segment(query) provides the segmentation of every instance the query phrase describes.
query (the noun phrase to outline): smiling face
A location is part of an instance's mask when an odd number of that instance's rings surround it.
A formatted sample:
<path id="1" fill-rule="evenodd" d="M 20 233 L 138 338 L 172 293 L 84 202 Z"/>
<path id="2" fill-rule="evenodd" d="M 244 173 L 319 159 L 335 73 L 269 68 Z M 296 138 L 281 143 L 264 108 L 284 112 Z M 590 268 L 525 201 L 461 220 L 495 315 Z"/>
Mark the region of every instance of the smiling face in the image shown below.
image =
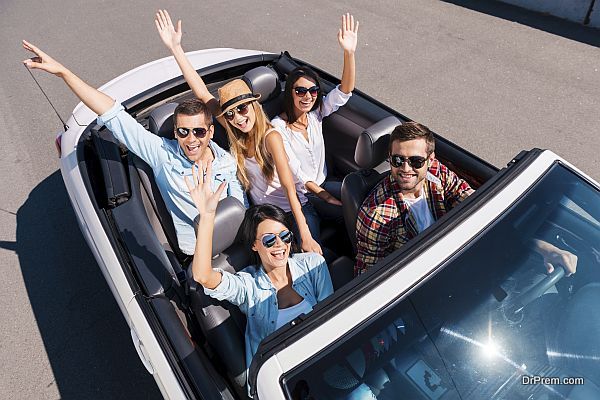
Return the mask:
<path id="1" fill-rule="evenodd" d="M 255 101 L 244 103 L 230 109 L 233 113 L 233 119 L 227 121 L 230 125 L 236 128 L 240 131 L 244 133 L 249 133 L 255 125 L 256 120 Z"/>
<path id="2" fill-rule="evenodd" d="M 313 96 L 310 92 L 306 92 L 303 96 L 296 93 L 295 88 L 298 87 L 302 87 L 308 89 L 318 85 L 316 82 L 305 76 L 301 77 L 293 83 L 292 88 L 293 103 L 295 110 L 297 116 L 310 112 L 312 108 L 317 100 L 317 96 Z"/>
<path id="3" fill-rule="evenodd" d="M 422 188 L 430 161 L 434 159 L 434 152 L 428 155 L 427 150 L 427 143 L 424 138 L 412 139 L 414 140 L 403 141 L 395 140 L 391 146 L 391 155 L 397 155 L 405 157 L 420 156 L 428 159 L 426 163 L 420 168 L 416 168 L 409 166 L 408 162 L 404 162 L 400 167 L 395 167 L 391 164 L 391 174 L 400 187 L 401 193 L 405 196 L 418 196 Z"/>
<path id="4" fill-rule="evenodd" d="M 262 240 L 265 235 L 272 234 L 280 235 L 279 234 L 284 231 L 289 230 L 285 225 L 277 221 L 270 219 L 266 219 L 259 223 L 256 232 L 256 238 L 251 249 L 257 252 L 263 266 L 267 272 L 267 273 L 277 268 L 285 268 L 287 265 L 289 254 L 290 254 L 291 244 L 284 243 L 278 235 L 274 244 L 271 248 L 264 245 Z"/>
<path id="5" fill-rule="evenodd" d="M 214 129 L 211 122 L 208 122 L 203 114 L 190 115 L 178 114 L 176 118 L 175 131 L 177 131 L 177 128 L 203 128 L 207 130 L 206 135 L 201 138 L 196 137 L 191 130 L 185 138 L 182 138 L 175 132 L 175 136 L 180 146 L 183 150 L 186 156 L 193 162 L 199 161 L 206 153 L 209 143 L 212 138 L 214 133 Z"/>

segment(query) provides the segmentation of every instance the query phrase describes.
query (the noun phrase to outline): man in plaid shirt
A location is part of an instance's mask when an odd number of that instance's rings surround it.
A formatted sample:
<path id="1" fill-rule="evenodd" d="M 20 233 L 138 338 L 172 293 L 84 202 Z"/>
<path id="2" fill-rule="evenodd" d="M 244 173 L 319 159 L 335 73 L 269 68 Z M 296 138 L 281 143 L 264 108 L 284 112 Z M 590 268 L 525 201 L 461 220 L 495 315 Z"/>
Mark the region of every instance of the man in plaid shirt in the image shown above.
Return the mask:
<path id="1" fill-rule="evenodd" d="M 358 213 L 356 229 L 357 245 L 357 255 L 355 269 L 355 276 L 364 273 L 378 261 L 399 248 L 444 215 L 457 204 L 473 193 L 473 189 L 463 180 L 436 159 L 434 154 L 435 144 L 433 133 L 425 126 L 411 121 L 397 126 L 391 134 L 389 148 L 390 174 L 377 184 L 364 201 Z"/>

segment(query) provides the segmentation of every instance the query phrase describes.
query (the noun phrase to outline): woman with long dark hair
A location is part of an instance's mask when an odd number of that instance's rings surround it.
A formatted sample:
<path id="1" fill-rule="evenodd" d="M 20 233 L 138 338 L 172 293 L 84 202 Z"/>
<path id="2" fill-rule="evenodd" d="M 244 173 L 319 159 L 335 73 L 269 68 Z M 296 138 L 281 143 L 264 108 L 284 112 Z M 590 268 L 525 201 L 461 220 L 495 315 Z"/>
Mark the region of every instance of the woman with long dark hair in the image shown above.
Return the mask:
<path id="1" fill-rule="evenodd" d="M 282 209 L 268 204 L 252 206 L 247 210 L 239 233 L 249 250 L 253 252 L 254 264 L 235 274 L 211 267 L 212 242 L 216 208 L 225 182 L 214 193 L 205 178 L 211 174 L 211 166 L 200 162 L 198 172 L 194 169 L 192 183 L 185 179 L 200 216 L 197 232 L 196 249 L 192 265 L 193 279 L 203 286 L 206 294 L 220 300 L 226 300 L 236 305 L 247 317 L 245 338 L 246 348 L 246 362 L 248 367 L 262 339 L 299 315 L 310 312 L 315 305 L 333 293 L 333 288 L 327 265 L 323 257 L 315 253 L 293 253 L 293 235 L 287 221 L 287 215 Z"/>
<path id="2" fill-rule="evenodd" d="M 313 205 L 321 218 L 337 220 L 337 222 L 343 222 L 341 206 L 341 182 L 327 180 L 327 167 L 325 163 L 325 148 L 322 127 L 322 120 L 348 102 L 355 84 L 355 52 L 357 44 L 357 35 L 359 24 L 352 15 L 347 14 L 342 17 L 342 25 L 338 32 L 338 42 L 343 51 L 343 69 L 341 83 L 324 97 L 318 75 L 309 67 L 299 67 L 290 72 L 286 79 L 283 113 L 273 119 L 272 123 L 281 133 L 285 141 L 292 172 L 304 185 L 309 200 Z"/>

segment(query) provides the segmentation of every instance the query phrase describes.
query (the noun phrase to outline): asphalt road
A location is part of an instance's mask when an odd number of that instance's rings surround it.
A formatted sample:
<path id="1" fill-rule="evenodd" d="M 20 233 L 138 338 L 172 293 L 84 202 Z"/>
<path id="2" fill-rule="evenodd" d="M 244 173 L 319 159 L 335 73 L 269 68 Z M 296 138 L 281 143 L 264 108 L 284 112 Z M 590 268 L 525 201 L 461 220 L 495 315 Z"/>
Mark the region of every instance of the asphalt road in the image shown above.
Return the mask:
<path id="1" fill-rule="evenodd" d="M 338 76 L 341 72 L 341 53 L 335 39 L 341 13 L 350 10 L 360 19 L 357 87 L 496 165 L 501 167 L 522 149 L 537 147 L 553 149 L 597 180 L 600 145 L 600 32 L 491 2 L 456 0 L 451 3 L 429 0 L 323 2 L 311 0 L 286 4 L 276 0 L 251 3 L 236 1 L 145 1 L 89 0 L 53 2 L 3 0 L 0 4 L 0 72 L 0 240 L 0 271 L 4 288 L 0 291 L 0 398 L 152 398 L 160 395 L 136 355 L 124 321 L 78 229 L 60 176 L 53 140 L 61 125 L 20 61 L 28 56 L 20 47 L 20 39 L 27 38 L 64 63 L 96 87 L 138 65 L 167 55 L 154 29 L 153 14 L 158 7 L 168 7 L 173 16 L 184 18 L 184 45 L 187 50 L 215 47 L 260 49 L 275 52 L 285 50 Z M 64 119 L 78 102 L 59 79 L 38 73 L 39 80 Z"/>

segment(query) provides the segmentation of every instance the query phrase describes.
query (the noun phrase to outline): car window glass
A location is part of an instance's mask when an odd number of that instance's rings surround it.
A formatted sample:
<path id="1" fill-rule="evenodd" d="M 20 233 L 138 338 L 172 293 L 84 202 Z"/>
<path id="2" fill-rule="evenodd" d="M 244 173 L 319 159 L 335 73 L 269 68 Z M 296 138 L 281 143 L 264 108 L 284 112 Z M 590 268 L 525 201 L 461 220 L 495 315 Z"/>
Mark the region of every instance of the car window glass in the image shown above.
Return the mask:
<path id="1" fill-rule="evenodd" d="M 441 271 L 406 298 L 388 307 L 362 326 L 283 378 L 288 397 L 295 399 L 327 398 L 336 399 L 482 399 L 487 398 L 510 399 L 600 398 L 600 314 L 597 310 L 600 299 L 600 197 L 599 191 L 565 168 L 557 164 L 533 188 L 458 255 L 448 262 Z M 544 259 L 534 247 L 539 240 L 550 245 L 561 253 L 566 252 L 577 258 L 577 272 L 571 276 L 561 275 L 560 259 Z M 549 275 L 544 262 L 554 261 L 556 271 Z"/>

